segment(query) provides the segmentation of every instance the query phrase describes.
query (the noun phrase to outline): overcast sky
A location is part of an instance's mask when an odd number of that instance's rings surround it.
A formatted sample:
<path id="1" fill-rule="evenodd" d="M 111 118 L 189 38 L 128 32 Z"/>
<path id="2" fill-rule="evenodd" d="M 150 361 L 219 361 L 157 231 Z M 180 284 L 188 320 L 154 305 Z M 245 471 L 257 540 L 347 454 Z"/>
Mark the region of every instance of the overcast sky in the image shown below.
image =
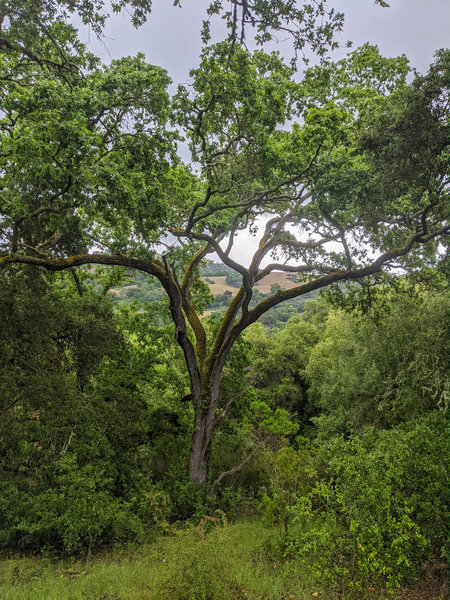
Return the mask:
<path id="1" fill-rule="evenodd" d="M 450 0 L 390 0 L 391 8 L 382 8 L 371 0 L 329 0 L 329 5 L 346 14 L 346 23 L 342 38 L 342 44 L 351 39 L 355 47 L 367 42 L 378 45 L 382 54 L 391 57 L 405 53 L 413 66 L 422 72 L 426 71 L 437 49 L 450 46 Z M 147 23 L 136 31 L 130 24 L 130 19 L 128 14 L 115 15 L 109 22 L 103 46 L 92 35 L 90 39 L 91 48 L 107 63 L 112 58 L 143 52 L 149 62 L 166 67 L 175 83 L 186 81 L 190 68 L 196 65 L 201 48 L 199 33 L 208 0 L 182 0 L 182 8 L 174 7 L 172 0 L 154 0 L 152 13 Z M 289 52 L 289 44 L 280 44 L 278 49 L 283 53 Z M 336 51 L 336 58 L 343 56 L 347 50 Z M 88 35 L 83 32 L 82 37 L 87 41 Z M 218 37 L 222 33 L 219 28 Z"/>
<path id="2" fill-rule="evenodd" d="M 345 27 L 341 37 L 342 46 L 348 40 L 352 40 L 354 49 L 366 42 L 378 45 L 382 54 L 389 57 L 397 56 L 404 53 L 419 72 L 426 72 L 436 50 L 445 47 L 450 47 L 450 0 L 390 0 L 391 8 L 382 8 L 371 0 L 329 0 L 329 5 L 346 15 Z M 196 66 L 201 47 L 199 32 L 209 0 L 181 0 L 182 8 L 173 7 L 173 0 L 153 0 L 153 11 L 147 23 L 136 31 L 130 24 L 130 17 L 126 14 L 116 15 L 109 22 L 102 45 L 84 30 L 81 35 L 89 44 L 92 50 L 106 62 L 118 57 L 143 52 L 149 62 L 166 68 L 175 83 L 188 81 L 190 68 Z M 234 258 L 247 264 L 257 244 L 257 239 L 241 234 L 235 242 Z M 219 21 L 215 39 L 221 39 L 226 34 Z M 283 54 L 289 52 L 289 42 L 276 48 Z M 343 57 L 349 50 L 342 49 L 335 52 L 335 59 Z"/>

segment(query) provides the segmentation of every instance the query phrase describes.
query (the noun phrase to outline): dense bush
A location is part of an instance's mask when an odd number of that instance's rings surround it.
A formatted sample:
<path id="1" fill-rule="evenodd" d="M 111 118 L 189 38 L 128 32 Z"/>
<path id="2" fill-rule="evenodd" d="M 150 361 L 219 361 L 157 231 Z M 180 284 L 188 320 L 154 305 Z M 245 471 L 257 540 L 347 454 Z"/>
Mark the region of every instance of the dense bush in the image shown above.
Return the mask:
<path id="1" fill-rule="evenodd" d="M 227 531 L 220 526 L 216 527 L 206 537 L 205 532 L 205 524 L 201 523 L 199 527 L 190 528 L 178 534 L 179 546 L 180 551 L 176 561 L 172 561 L 166 567 L 166 579 L 162 585 L 159 593 L 162 600 L 229 600 L 233 595 L 234 584 L 232 575 L 229 570 L 229 557 L 223 552 L 223 546 L 227 541 Z"/>
<path id="2" fill-rule="evenodd" d="M 378 431 L 370 427 L 360 436 L 336 437 L 318 451 L 314 459 L 315 469 L 315 482 L 309 489 L 292 493 L 292 478 L 287 478 L 287 484 L 278 478 L 278 491 L 265 501 L 266 511 L 272 514 L 277 506 L 286 530 L 285 555 L 293 568 L 302 569 L 337 598 L 346 597 L 360 600 L 376 589 L 381 597 L 384 590 L 389 592 L 404 584 L 409 584 L 420 575 L 422 563 L 432 555 L 444 553 L 446 540 L 446 503 L 447 475 L 445 418 L 440 412 L 390 430 Z M 311 462 L 303 458 L 303 477 L 296 476 L 296 481 L 311 481 Z"/>
<path id="3" fill-rule="evenodd" d="M 57 279 L 51 288 L 46 280 L 35 276 L 18 280 L 11 274 L 10 288 L 0 293 L 0 385 L 2 409 L 0 427 L 0 547 L 24 552 L 60 554 L 86 553 L 112 543 L 142 540 L 144 533 L 165 525 L 171 510 L 170 497 L 157 483 L 158 470 L 155 464 L 158 446 L 169 449 L 167 443 L 160 443 L 174 427 L 169 421 L 171 413 L 164 419 L 149 405 L 155 389 L 148 386 L 148 380 L 163 356 L 165 328 L 155 334 L 152 346 L 140 344 L 141 338 L 150 333 L 140 323 L 139 316 L 130 309 L 114 312 L 109 302 L 88 290 L 80 297 L 73 295 L 67 282 Z M 170 395 L 181 396 L 174 374 L 161 402 L 170 404 Z M 161 370 L 153 383 L 158 386 L 165 375 Z M 175 430 L 182 428 L 181 417 L 178 413 Z M 179 445 L 172 450 L 174 455 L 179 454 Z"/>
<path id="4" fill-rule="evenodd" d="M 332 312 L 328 317 L 325 333 L 313 349 L 305 372 L 309 387 L 309 399 L 321 413 L 316 420 L 318 436 L 324 441 L 338 433 L 348 434 L 357 433 L 368 424 L 381 428 L 389 428 L 410 419 L 418 418 L 436 409 L 447 409 L 449 384 L 447 365 L 449 342 L 446 325 L 447 301 L 445 295 L 416 294 L 400 294 L 391 298 L 381 317 L 377 312 L 364 315 L 346 313 L 342 311 Z"/>

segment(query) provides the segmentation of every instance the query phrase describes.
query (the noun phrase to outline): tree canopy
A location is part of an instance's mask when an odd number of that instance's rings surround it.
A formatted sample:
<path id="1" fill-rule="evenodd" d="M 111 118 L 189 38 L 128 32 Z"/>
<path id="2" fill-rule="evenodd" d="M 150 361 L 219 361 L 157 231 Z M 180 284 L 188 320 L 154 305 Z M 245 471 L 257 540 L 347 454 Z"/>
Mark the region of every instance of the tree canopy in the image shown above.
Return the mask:
<path id="1" fill-rule="evenodd" d="M 73 68 L 74 64 L 70 58 L 80 48 L 76 42 L 61 39 L 53 30 L 56 23 L 64 24 L 74 31 L 73 26 L 68 26 L 71 20 L 80 19 L 83 24 L 90 27 L 97 36 L 102 37 L 105 24 L 112 13 L 126 12 L 130 14 L 133 25 L 139 27 L 145 23 L 152 10 L 152 0 L 115 0 L 111 2 L 102 0 L 65 0 L 59 3 L 52 0 L 41 0 L 31 3 L 26 0 L 3 0 L 0 4 L 0 47 L 3 52 L 18 52 L 42 65 L 51 66 L 57 70 Z M 337 48 L 336 34 L 342 30 L 343 15 L 328 6 L 326 0 L 303 1 L 300 5 L 292 0 L 287 2 L 268 0 L 213 0 L 204 4 L 205 16 L 201 36 L 204 43 L 209 42 L 211 21 L 216 17 L 225 21 L 230 41 L 244 43 L 246 36 L 253 37 L 258 44 L 262 45 L 271 40 L 275 40 L 280 33 L 290 38 L 296 57 L 300 51 L 305 58 L 304 50 L 308 48 L 318 55 L 324 56 L 330 48 Z M 47 56 L 46 48 L 50 45 L 57 54 L 51 58 Z M 173 0 L 173 6 L 181 8 L 181 0 Z"/>
<path id="2" fill-rule="evenodd" d="M 20 51 L 3 54 L 1 187 L 1 266 L 24 263 L 56 271 L 93 263 L 136 269 L 157 278 L 168 295 L 178 343 L 184 351 L 202 440 L 200 454 L 203 458 L 219 420 L 220 377 L 229 352 L 239 335 L 272 306 L 336 282 L 361 280 L 391 266 L 434 265 L 439 258 L 439 241 L 448 228 L 444 217 L 448 195 L 448 52 L 439 53 L 428 74 L 407 84 L 407 59 L 383 59 L 375 47 L 364 46 L 336 64 L 318 66 L 306 71 L 301 82 L 294 81 L 294 71 L 276 54 L 252 53 L 233 41 L 206 47 L 189 85 L 180 86 L 171 99 L 166 89 L 170 80 L 163 69 L 147 64 L 142 56 L 113 61 L 109 66 L 99 65 L 79 44 L 72 60 L 76 68 L 57 72 L 24 57 Z M 241 277 L 241 286 L 211 341 L 201 319 L 205 289 L 196 275 L 202 260 L 213 252 Z M 254 284 L 274 270 L 297 274 L 299 284 L 290 290 L 273 290 L 273 295 L 251 306 Z M 237 232 L 257 233 L 260 218 L 264 218 L 259 245 L 249 265 L 231 258 Z M 71 29 L 55 22 L 51 34 L 62 42 L 76 43 Z M 178 139 L 187 141 L 192 159 L 187 165 L 176 155 Z M 57 63 L 57 46 L 48 41 L 46 60 Z"/>

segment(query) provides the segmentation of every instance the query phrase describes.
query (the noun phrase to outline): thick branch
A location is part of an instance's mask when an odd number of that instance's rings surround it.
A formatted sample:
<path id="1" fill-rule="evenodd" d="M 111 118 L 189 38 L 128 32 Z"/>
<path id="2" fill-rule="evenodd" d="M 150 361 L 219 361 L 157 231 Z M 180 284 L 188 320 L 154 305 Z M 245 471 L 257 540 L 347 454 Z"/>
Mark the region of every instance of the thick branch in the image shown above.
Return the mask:
<path id="1" fill-rule="evenodd" d="M 197 356 L 201 363 L 206 359 L 207 350 L 206 347 L 207 340 L 205 330 L 193 306 L 186 297 L 182 297 L 182 307 L 185 313 L 189 323 L 194 333 L 196 341 L 196 348 Z"/>
<path id="2" fill-rule="evenodd" d="M 70 272 L 76 286 L 78 294 L 81 298 L 84 295 L 84 291 L 79 278 L 77 274 L 75 269 L 70 269 Z"/>
<path id="3" fill-rule="evenodd" d="M 243 288 L 246 296 L 243 299 L 246 308 L 247 307 L 252 296 L 252 286 L 251 277 L 249 271 L 232 259 L 223 251 L 218 242 L 211 237 L 205 234 L 191 234 L 196 239 L 203 239 L 211 244 L 223 263 L 242 274 L 243 280 Z"/>
<path id="4" fill-rule="evenodd" d="M 255 282 L 259 281 L 268 275 L 273 271 L 278 271 L 290 273 L 294 273 L 309 272 L 315 270 L 317 270 L 317 266 L 305 265 L 300 265 L 296 266 L 290 265 L 281 265 L 277 263 L 273 263 L 268 265 L 255 276 Z M 328 268 L 325 272 L 329 272 Z"/>
<path id="5" fill-rule="evenodd" d="M 51 271 L 60 271 L 78 266 L 90 264 L 98 264 L 114 266 L 120 266 L 145 272 L 156 277 L 162 282 L 162 278 L 165 275 L 160 262 L 156 260 L 150 263 L 142 260 L 133 258 L 118 254 L 87 254 L 77 255 L 65 258 L 44 258 L 13 253 L 0 258 L 0 268 L 10 264 L 26 264 L 44 268 Z"/>
<path id="6" fill-rule="evenodd" d="M 211 250 L 209 244 L 201 248 L 200 248 L 191 260 L 188 265 L 185 272 L 180 288 L 184 296 L 187 293 L 190 287 L 195 270 L 201 261 Z"/>
<path id="7" fill-rule="evenodd" d="M 408 237 L 404 246 L 390 250 L 382 254 L 370 265 L 355 270 L 338 270 L 304 283 L 289 290 L 280 290 L 270 297 L 264 300 L 242 317 L 230 330 L 220 347 L 215 350 L 215 364 L 210 366 L 212 370 L 220 369 L 226 358 L 233 344 L 241 333 L 271 308 L 287 300 L 292 299 L 341 281 L 354 281 L 380 272 L 385 264 L 395 259 L 406 255 L 411 249 L 414 244 L 427 242 L 443 235 L 449 231 L 450 227 L 446 226 L 427 235 L 422 232 L 416 233 Z"/>
<path id="8" fill-rule="evenodd" d="M 187 266 L 183 280 L 180 286 L 180 291 L 182 299 L 182 306 L 196 339 L 196 345 L 197 355 L 202 363 L 206 357 L 206 332 L 192 304 L 189 299 L 189 290 L 195 270 L 200 262 L 211 250 L 210 246 L 206 245 L 197 252 Z"/>
<path id="9" fill-rule="evenodd" d="M 222 262 L 233 269 L 239 272 L 243 277 L 248 277 L 248 271 L 241 265 L 229 257 L 222 249 L 216 239 L 209 235 L 205 234 L 195 233 L 191 232 L 190 236 L 194 239 L 201 241 L 206 242 L 212 246 L 214 250 L 218 255 Z M 173 230 L 174 235 L 178 237 L 184 237 L 184 231 Z"/>
<path id="10" fill-rule="evenodd" d="M 207 359 L 206 364 L 208 370 L 208 374 L 212 375 L 213 371 L 219 352 L 233 325 L 235 319 L 245 295 L 245 291 L 242 285 L 236 296 L 232 299 L 224 316 L 219 330 L 214 341 L 213 346 Z"/>

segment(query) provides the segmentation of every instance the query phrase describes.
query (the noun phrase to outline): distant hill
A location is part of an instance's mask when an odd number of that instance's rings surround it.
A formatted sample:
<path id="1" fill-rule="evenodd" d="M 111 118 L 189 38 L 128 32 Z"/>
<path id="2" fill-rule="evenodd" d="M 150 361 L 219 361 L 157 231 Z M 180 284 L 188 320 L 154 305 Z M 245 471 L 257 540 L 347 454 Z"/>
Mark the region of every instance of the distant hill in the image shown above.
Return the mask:
<path id="1" fill-rule="evenodd" d="M 283 289 L 291 289 L 297 285 L 296 281 L 288 274 L 280 272 L 273 272 L 267 276 L 255 285 L 255 288 L 262 294 L 266 295 L 270 293 L 272 284 L 278 284 Z M 227 275 L 215 276 L 208 275 L 201 278 L 208 283 L 212 294 L 216 295 L 223 294 L 227 291 L 229 291 L 234 295 L 237 293 L 238 287 L 226 283 Z"/>
<path id="2" fill-rule="evenodd" d="M 209 263 L 200 269 L 201 279 L 206 282 L 215 298 L 213 303 L 207 307 L 202 316 L 207 317 L 214 313 L 223 313 L 229 305 L 230 297 L 236 294 L 242 282 L 241 275 L 226 265 L 215 263 Z M 133 301 L 148 302 L 159 302 L 165 294 L 160 282 L 155 279 L 145 277 L 140 274 L 133 274 L 128 281 L 110 290 L 115 301 L 128 303 Z M 269 328 L 274 327 L 283 327 L 289 318 L 302 312 L 306 301 L 317 296 L 318 292 L 313 292 L 300 297 L 286 301 L 271 309 L 260 318 L 260 322 Z M 253 292 L 253 296 L 250 306 L 253 306 L 272 293 L 272 285 L 277 285 L 282 289 L 290 289 L 296 286 L 296 275 L 274 271 L 255 285 Z"/>

